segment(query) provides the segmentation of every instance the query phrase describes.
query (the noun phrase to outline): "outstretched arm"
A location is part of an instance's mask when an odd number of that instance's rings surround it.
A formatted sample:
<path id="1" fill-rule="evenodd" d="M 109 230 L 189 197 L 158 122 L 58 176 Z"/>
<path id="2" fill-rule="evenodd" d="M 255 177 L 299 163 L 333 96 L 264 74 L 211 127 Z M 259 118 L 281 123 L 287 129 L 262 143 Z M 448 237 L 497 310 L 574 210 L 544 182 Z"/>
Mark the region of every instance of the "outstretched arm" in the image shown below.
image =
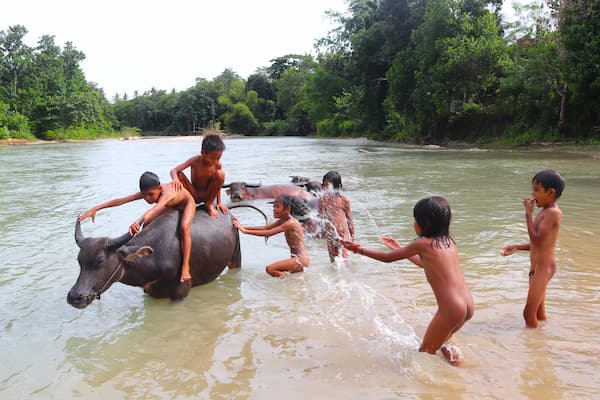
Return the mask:
<path id="1" fill-rule="evenodd" d="M 402 248 L 402 247 L 398 241 L 390 236 L 384 236 L 380 238 L 380 239 L 382 243 L 392 250 L 396 250 Z M 416 265 L 422 267 L 422 263 L 421 260 L 420 255 L 416 255 L 412 256 L 406 258 Z"/>
<path id="2" fill-rule="evenodd" d="M 261 226 L 245 227 L 236 219 L 234 219 L 234 224 L 242 233 L 251 235 L 269 237 L 274 235 L 285 231 L 285 226 L 278 220 L 270 224 L 265 226 Z"/>
<path id="3" fill-rule="evenodd" d="M 520 250 L 525 251 L 529 251 L 530 249 L 530 244 L 528 243 L 526 244 L 510 244 L 503 246 L 501 250 L 500 251 L 500 255 L 504 256 L 508 256 L 514 254 L 515 252 Z"/>
<path id="4" fill-rule="evenodd" d="M 364 248 L 358 243 L 349 241 L 341 240 L 341 244 L 350 251 L 387 263 L 404 259 L 408 259 L 417 265 L 421 266 L 420 259 L 418 264 L 413 256 L 418 256 L 420 248 L 419 249 L 420 243 L 417 241 L 413 242 L 406 246 L 397 248 L 387 252 L 368 249 Z"/>
<path id="5" fill-rule="evenodd" d="M 141 191 L 133 194 L 120 198 L 113 199 L 95 206 L 90 209 L 83 214 L 78 217 L 79 221 L 82 221 L 87 218 L 91 217 L 93 223 L 95 219 L 96 212 L 102 209 L 112 207 L 118 206 L 132 201 L 138 200 L 143 198 Z"/>

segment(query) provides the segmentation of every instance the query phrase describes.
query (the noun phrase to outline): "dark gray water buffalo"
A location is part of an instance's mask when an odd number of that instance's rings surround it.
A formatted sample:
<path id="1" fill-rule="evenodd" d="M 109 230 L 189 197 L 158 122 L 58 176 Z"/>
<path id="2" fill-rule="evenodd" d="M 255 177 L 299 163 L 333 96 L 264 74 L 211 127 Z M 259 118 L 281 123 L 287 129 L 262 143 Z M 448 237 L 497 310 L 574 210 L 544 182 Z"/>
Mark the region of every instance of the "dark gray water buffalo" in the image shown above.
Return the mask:
<path id="1" fill-rule="evenodd" d="M 117 238 L 84 238 L 79 221 L 75 224 L 75 240 L 80 249 L 78 259 L 81 269 L 78 279 L 67 295 L 67 302 L 77 308 L 84 308 L 96 299 L 114 283 L 119 282 L 129 285 L 143 287 L 145 292 L 152 297 L 178 299 L 186 297 L 191 287 L 211 282 L 220 275 L 226 266 L 238 269 L 241 265 L 241 256 L 238 230 L 233 225 L 231 212 L 213 219 L 203 210 L 197 209 L 190 231 L 192 239 L 192 251 L 190 259 L 190 272 L 193 278 L 183 283 L 179 282 L 182 259 L 178 225 L 181 214 L 175 210 L 168 210 L 132 238 L 129 233 Z"/>
<path id="2" fill-rule="evenodd" d="M 232 182 L 222 186 L 224 187 L 232 202 L 238 202 L 246 200 L 263 199 L 267 199 L 274 198 L 281 194 L 284 194 L 296 196 L 306 199 L 314 197 L 300 187 L 291 183 L 283 184 L 266 185 L 256 184 L 251 184 L 244 182 Z"/>

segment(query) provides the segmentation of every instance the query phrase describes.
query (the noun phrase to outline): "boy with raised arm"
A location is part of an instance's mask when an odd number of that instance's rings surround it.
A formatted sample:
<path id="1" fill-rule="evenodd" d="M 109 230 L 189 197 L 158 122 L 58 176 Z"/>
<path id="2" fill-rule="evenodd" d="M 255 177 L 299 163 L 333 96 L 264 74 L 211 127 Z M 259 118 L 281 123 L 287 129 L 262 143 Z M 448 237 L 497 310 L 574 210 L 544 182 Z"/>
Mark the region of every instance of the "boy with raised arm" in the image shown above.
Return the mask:
<path id="1" fill-rule="evenodd" d="M 381 237 L 382 243 L 392 250 L 386 252 L 362 247 L 359 243 L 341 240 L 342 245 L 351 251 L 382 262 L 390 262 L 405 259 L 424 269 L 425 275 L 434 293 L 438 305 L 438 309 L 426 330 L 419 351 L 434 354 L 439 350 L 451 365 L 459 365 L 463 355 L 458 347 L 447 342 L 474 314 L 474 302 L 461 270 L 457 247 L 449 232 L 451 217 L 451 208 L 443 197 L 435 196 L 422 199 L 416 203 L 413 209 L 414 220 L 413 224 L 415 232 L 419 237 L 405 246 L 401 246 L 398 241 L 390 237 Z"/>
<path id="2" fill-rule="evenodd" d="M 218 134 L 211 134 L 204 137 L 202 144 L 200 155 L 194 156 L 183 163 L 173 168 L 170 172 L 174 185 L 177 190 L 184 188 L 191 194 L 197 203 L 204 202 L 209 216 L 217 218 L 219 209 L 222 213 L 227 213 L 228 209 L 225 205 L 221 204 L 221 197 L 220 193 L 225 177 L 220 160 L 226 145 Z M 190 179 L 182 172 L 190 166 Z"/>
<path id="3" fill-rule="evenodd" d="M 560 223 L 562 219 L 562 213 L 557 203 L 564 189 L 565 183 L 560 173 L 554 170 L 545 170 L 536 174 L 532 180 L 532 198 L 525 198 L 523 202 L 527 227 L 530 242 L 523 244 L 513 244 L 505 245 L 499 253 L 503 256 L 508 256 L 519 250 L 530 251 L 529 291 L 523 314 L 527 327 L 537 328 L 539 321 L 546 320 L 545 299 L 548 284 L 556 271 L 555 246 L 558 238 Z M 535 205 L 543 209 L 533 219 L 532 215 Z"/>
<path id="4" fill-rule="evenodd" d="M 140 191 L 124 197 L 111 200 L 93 207 L 78 218 L 81 221 L 90 216 L 94 223 L 96 212 L 105 208 L 117 206 L 130 202 L 143 199 L 148 203 L 155 205 L 134 221 L 131 225 L 129 229 L 130 234 L 134 235 L 140 231 L 143 224 L 148 225 L 168 208 L 183 210 L 180 225 L 182 256 L 183 258 L 180 282 L 184 282 L 190 279 L 189 264 L 192 244 L 191 240 L 190 229 L 195 213 L 195 204 L 194 200 L 189 192 L 185 190 L 177 190 L 172 182 L 170 183 L 161 185 L 160 181 L 157 175 L 151 172 L 146 171 L 141 176 L 139 182 Z"/>
<path id="5" fill-rule="evenodd" d="M 237 219 L 234 219 L 234 225 L 243 233 L 258 236 L 269 237 L 279 233 L 284 233 L 288 245 L 291 253 L 290 257 L 270 264 L 266 268 L 266 272 L 270 275 L 276 277 L 285 277 L 287 272 L 302 272 L 304 268 L 309 266 L 310 260 L 307 252 L 304 246 L 304 234 L 302 224 L 291 215 L 292 200 L 292 196 L 286 195 L 278 195 L 273 204 L 273 211 L 274 217 L 278 219 L 269 225 L 263 226 L 244 227 Z"/>

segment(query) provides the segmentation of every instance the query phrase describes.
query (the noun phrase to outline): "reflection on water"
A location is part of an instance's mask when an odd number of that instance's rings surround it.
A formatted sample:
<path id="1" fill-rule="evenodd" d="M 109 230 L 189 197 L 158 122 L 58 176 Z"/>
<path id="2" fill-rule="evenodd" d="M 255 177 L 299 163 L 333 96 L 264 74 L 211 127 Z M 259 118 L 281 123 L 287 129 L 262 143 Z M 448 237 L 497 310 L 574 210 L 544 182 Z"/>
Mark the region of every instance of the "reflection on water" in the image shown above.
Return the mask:
<path id="1" fill-rule="evenodd" d="M 147 398 L 258 399 L 285 398 L 532 399 L 592 398 L 600 391 L 598 325 L 600 303 L 598 270 L 600 209 L 600 160 L 588 156 L 551 153 L 431 150 L 359 140 L 322 140 L 299 138 L 228 138 L 223 163 L 228 181 L 261 181 L 265 184 L 289 181 L 289 175 L 302 175 L 318 181 L 330 169 L 339 170 L 352 205 L 357 238 L 364 246 L 382 248 L 378 236 L 391 234 L 403 244 L 413 240 L 412 207 L 423 196 L 444 195 L 453 207 L 452 235 L 456 240 L 465 277 L 475 298 L 476 314 L 454 338 L 467 357 L 463 368 L 452 368 L 441 360 L 415 351 L 437 305 L 421 270 L 408 262 L 384 264 L 352 254 L 349 263 L 329 263 L 325 241 L 313 239 L 306 242 L 312 264 L 304 273 L 277 280 L 264 273 L 264 266 L 290 254 L 282 235 L 264 239 L 242 235 L 243 269 L 225 272 L 217 281 L 191 291 L 189 297 L 178 303 L 147 298 L 140 289 L 117 284 L 84 311 L 67 306 L 65 296 L 78 274 L 73 230 L 76 216 L 98 202 L 137 191 L 138 176 L 148 169 L 167 181 L 169 169 L 200 150 L 200 139 L 157 141 L 71 143 L 21 147 L 0 147 L 0 236 L 0 398 Z M 560 203 L 564 215 L 557 252 L 559 268 L 549 287 L 547 301 L 548 321 L 538 330 L 525 329 L 521 314 L 527 292 L 528 253 L 519 253 L 505 259 L 497 254 L 503 244 L 527 240 L 522 198 L 530 194 L 530 177 L 545 167 L 562 170 L 568 183 Z M 149 206 L 141 202 L 99 212 L 95 223 L 83 223 L 86 236 L 118 236 Z M 234 213 L 244 224 L 262 225 L 261 216 L 253 210 L 235 209 Z M 254 203 L 273 218 L 267 201 Z"/>

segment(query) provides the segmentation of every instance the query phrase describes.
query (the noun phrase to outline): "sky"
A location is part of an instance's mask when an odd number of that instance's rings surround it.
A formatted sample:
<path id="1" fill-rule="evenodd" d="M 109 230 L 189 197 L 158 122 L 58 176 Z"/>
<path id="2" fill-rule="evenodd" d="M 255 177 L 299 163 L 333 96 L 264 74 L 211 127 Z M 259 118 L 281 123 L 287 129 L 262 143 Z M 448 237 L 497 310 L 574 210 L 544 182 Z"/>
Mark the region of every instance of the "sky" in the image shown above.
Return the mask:
<path id="1" fill-rule="evenodd" d="M 137 90 L 140 94 L 151 89 L 182 91 L 193 86 L 197 77 L 212 80 L 228 67 L 246 79 L 258 68 L 269 66 L 271 59 L 288 54 L 315 54 L 313 46 L 316 40 L 325 36 L 334 26 L 325 15 L 326 9 L 346 13 L 347 7 L 344 0 L 171 0 L 164 1 L 146 0 L 108 0 L 98 1 L 76 0 L 14 0 L 4 2 L 0 11 L 0 31 L 5 31 L 12 25 L 23 25 L 28 31 L 25 41 L 28 46 L 35 46 L 42 35 L 55 36 L 55 44 L 63 48 L 66 42 L 72 42 L 75 48 L 84 53 L 86 58 L 81 64 L 87 80 L 96 83 L 110 101 L 116 93 L 132 95 Z"/>

